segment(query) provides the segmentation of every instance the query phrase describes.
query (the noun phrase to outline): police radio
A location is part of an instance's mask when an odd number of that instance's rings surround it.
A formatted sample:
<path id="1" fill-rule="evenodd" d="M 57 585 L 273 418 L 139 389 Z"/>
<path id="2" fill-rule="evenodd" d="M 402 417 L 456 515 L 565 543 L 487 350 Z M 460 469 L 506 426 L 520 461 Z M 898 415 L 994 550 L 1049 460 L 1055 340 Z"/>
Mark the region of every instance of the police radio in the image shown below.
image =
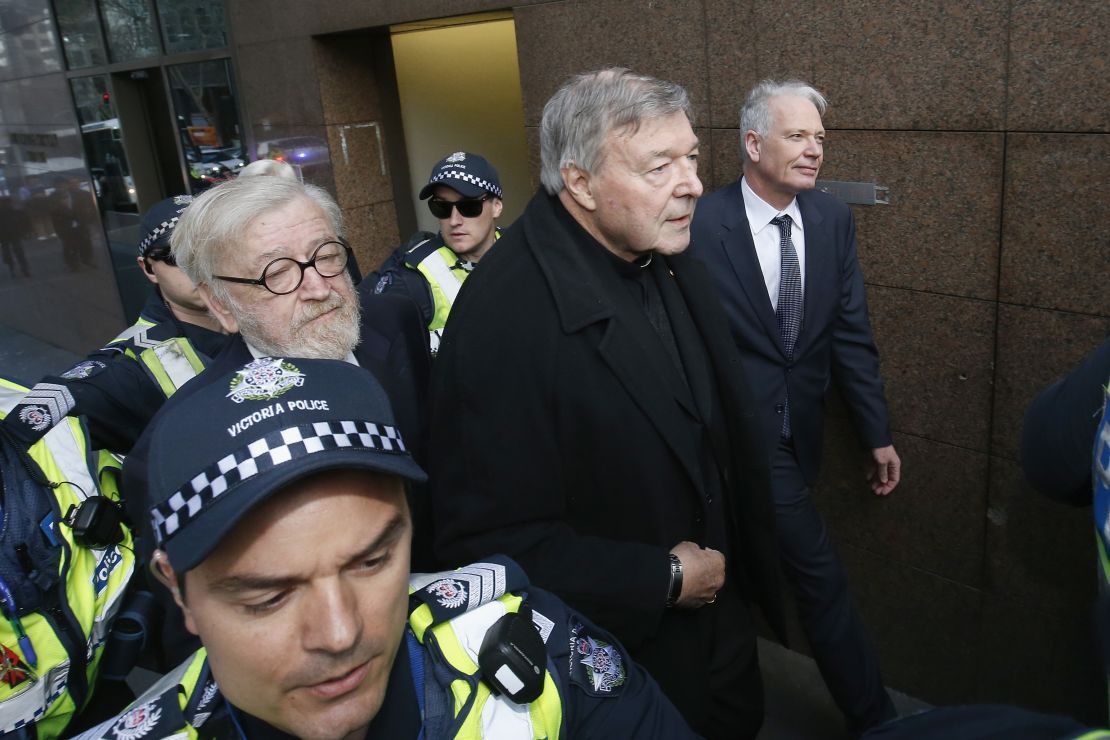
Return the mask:
<path id="1" fill-rule="evenodd" d="M 523 603 L 520 611 L 507 613 L 503 616 L 487 631 L 480 648 L 478 661 L 483 680 L 490 686 L 494 694 L 503 694 L 517 704 L 526 704 L 535 701 L 543 693 L 547 653 L 543 641 L 532 620 L 532 609 Z"/>

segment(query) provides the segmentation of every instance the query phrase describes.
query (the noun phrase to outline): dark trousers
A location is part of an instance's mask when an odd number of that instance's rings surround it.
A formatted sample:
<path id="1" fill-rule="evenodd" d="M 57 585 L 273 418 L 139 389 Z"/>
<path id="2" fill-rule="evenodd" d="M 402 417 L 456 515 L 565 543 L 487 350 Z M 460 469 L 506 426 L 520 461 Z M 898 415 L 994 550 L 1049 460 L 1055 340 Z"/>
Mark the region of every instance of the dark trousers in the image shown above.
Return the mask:
<path id="1" fill-rule="evenodd" d="M 671 609 L 664 617 L 658 637 L 638 646 L 631 656 L 646 669 L 694 730 L 709 740 L 739 740 L 755 737 L 762 725 L 764 710 L 763 686 L 759 670 L 755 626 L 747 606 L 740 598 L 731 582 L 727 582 L 714 603 L 695 610 Z"/>
<path id="2" fill-rule="evenodd" d="M 876 650 L 852 601 L 843 567 L 829 539 L 827 529 L 802 475 L 792 446 L 783 442 L 774 457 L 773 482 L 779 547 L 783 569 L 795 595 L 799 616 L 823 678 L 835 702 L 847 718 L 849 729 L 855 734 L 895 716 L 894 707 L 883 686 Z"/>

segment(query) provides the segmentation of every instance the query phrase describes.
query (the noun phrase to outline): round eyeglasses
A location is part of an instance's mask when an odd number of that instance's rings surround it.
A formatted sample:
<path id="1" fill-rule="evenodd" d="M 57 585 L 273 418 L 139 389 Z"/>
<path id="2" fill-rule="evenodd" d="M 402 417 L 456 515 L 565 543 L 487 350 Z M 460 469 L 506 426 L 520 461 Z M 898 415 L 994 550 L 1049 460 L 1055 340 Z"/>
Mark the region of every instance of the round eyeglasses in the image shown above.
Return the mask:
<path id="1" fill-rule="evenodd" d="M 326 241 L 315 249 L 308 261 L 303 262 L 289 257 L 275 259 L 266 265 L 260 278 L 255 279 L 217 275 L 212 276 L 222 281 L 261 286 L 275 295 L 285 295 L 296 291 L 303 281 L 305 271 L 313 266 L 321 277 L 328 278 L 337 276 L 344 271 L 351 256 L 351 248 L 343 241 Z"/>

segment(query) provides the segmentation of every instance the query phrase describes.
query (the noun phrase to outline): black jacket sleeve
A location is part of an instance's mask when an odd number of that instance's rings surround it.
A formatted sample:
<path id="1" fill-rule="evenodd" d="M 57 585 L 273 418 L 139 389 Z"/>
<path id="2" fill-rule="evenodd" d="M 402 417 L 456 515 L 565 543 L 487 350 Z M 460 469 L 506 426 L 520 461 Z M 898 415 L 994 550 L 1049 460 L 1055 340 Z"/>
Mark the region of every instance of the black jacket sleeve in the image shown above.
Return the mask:
<path id="1" fill-rule="evenodd" d="M 1093 443 L 1110 375 L 1110 336 L 1069 374 L 1041 391 L 1026 411 L 1022 432 L 1021 461 L 1026 478 L 1035 489 L 1046 496 L 1075 505 L 1090 504 L 1092 495 L 1091 480 Z"/>

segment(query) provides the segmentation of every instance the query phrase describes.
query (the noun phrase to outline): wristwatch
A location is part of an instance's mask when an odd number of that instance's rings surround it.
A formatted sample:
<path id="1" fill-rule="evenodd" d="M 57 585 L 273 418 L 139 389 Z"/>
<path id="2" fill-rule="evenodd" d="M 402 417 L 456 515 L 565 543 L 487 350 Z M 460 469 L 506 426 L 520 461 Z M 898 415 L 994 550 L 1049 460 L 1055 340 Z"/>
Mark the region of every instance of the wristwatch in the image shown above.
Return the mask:
<path id="1" fill-rule="evenodd" d="M 666 604 L 667 609 L 675 606 L 680 596 L 682 589 L 683 574 L 682 563 L 678 556 L 673 553 L 669 553 L 670 565 L 670 582 Z"/>

